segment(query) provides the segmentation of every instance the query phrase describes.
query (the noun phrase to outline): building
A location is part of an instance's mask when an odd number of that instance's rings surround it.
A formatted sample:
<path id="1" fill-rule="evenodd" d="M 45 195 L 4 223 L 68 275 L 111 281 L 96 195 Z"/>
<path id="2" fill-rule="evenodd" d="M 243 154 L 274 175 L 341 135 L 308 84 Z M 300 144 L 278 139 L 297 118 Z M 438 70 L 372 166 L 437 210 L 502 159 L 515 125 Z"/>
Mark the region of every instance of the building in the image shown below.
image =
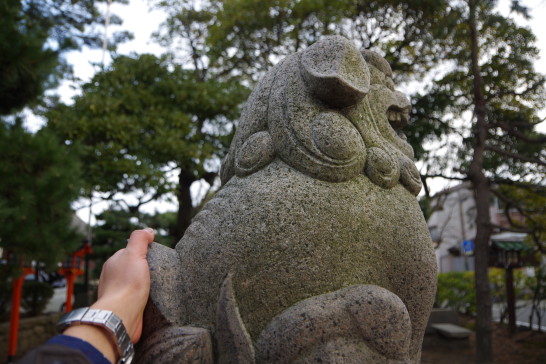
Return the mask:
<path id="1" fill-rule="evenodd" d="M 432 213 L 428 220 L 428 225 L 435 248 L 439 272 L 474 270 L 474 258 L 471 250 L 476 232 L 476 209 L 473 189 L 470 182 L 465 182 L 434 195 L 431 202 Z M 490 207 L 491 221 L 493 225 L 509 228 L 509 223 L 503 206 L 496 197 L 492 197 Z M 506 241 L 507 237 L 510 241 L 523 241 L 526 234 L 516 233 L 500 233 L 492 235 L 492 240 Z M 510 217 L 516 221 L 523 222 L 523 217 L 516 210 L 510 210 Z"/>

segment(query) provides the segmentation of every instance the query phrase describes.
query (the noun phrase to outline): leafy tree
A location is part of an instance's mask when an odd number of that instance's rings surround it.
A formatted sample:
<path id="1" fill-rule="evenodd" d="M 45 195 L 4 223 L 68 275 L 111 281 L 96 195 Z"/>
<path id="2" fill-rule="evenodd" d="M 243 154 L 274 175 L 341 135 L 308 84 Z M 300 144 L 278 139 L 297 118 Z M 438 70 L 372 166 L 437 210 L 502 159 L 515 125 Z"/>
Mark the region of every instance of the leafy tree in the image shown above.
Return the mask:
<path id="1" fill-rule="evenodd" d="M 0 234 L 0 246 L 5 250 L 21 257 L 46 263 L 52 266 L 63 259 L 76 248 L 80 241 L 70 226 L 73 213 L 70 205 L 78 194 L 80 185 L 78 161 L 63 148 L 52 134 L 42 130 L 34 135 L 24 130 L 19 121 L 12 125 L 0 125 L 0 172 L 2 176 L 0 180 L 0 223 L 2 227 Z"/>
<path id="2" fill-rule="evenodd" d="M 453 272 L 439 273 L 438 278 L 438 286 L 435 303 L 435 307 L 446 308 L 450 308 L 462 313 L 475 316 L 477 311 L 475 285 L 473 272 L 467 271 L 461 272 L 451 271 Z M 506 273 L 504 269 L 496 268 L 491 268 L 488 274 L 492 289 L 492 298 L 494 302 L 500 306 L 500 318 L 501 324 L 507 316 Z M 536 289 L 536 277 L 528 277 L 522 269 L 518 269 L 514 271 L 515 298 L 518 302 L 529 300 L 529 292 Z"/>
<path id="3" fill-rule="evenodd" d="M 3 0 L 0 4 L 0 67 L 0 115 L 7 115 L 18 111 L 25 106 L 35 104 L 46 90 L 55 86 L 59 78 L 66 75 L 70 68 L 61 56 L 66 51 L 78 49 L 83 46 L 98 47 L 102 45 L 102 36 L 98 25 L 105 22 L 95 6 L 102 0 Z M 125 32 L 113 33 L 112 45 L 129 38 L 129 34 Z M 116 24 L 122 23 L 119 17 L 112 16 L 111 23 Z"/>
<path id="4" fill-rule="evenodd" d="M 438 20 L 432 16 L 446 1 L 418 0 L 400 2 L 390 0 L 368 1 L 341 0 L 329 1 L 303 0 L 296 1 L 290 0 L 265 1 L 255 0 L 209 0 L 205 1 L 185 0 L 155 0 L 156 6 L 167 12 L 169 16 L 156 36 L 165 47 L 188 54 L 194 69 L 213 71 L 221 75 L 236 74 L 254 82 L 283 57 L 307 47 L 325 35 L 339 34 L 354 40 L 366 48 L 381 48 L 400 78 L 424 71 L 438 61 L 433 23 Z"/>
<path id="5" fill-rule="evenodd" d="M 500 306 L 500 323 L 504 323 L 508 316 L 508 300 L 506 284 L 506 270 L 501 268 L 490 268 L 488 275 L 492 291 L 492 299 L 494 303 Z M 533 289 L 532 282 L 528 277 L 525 271 L 521 269 L 515 269 L 513 272 L 514 296 L 516 305 L 521 301 L 528 302 L 531 297 L 528 292 Z M 523 307 L 526 303 L 516 306 L 516 309 Z"/>
<path id="6" fill-rule="evenodd" d="M 91 81 L 83 86 L 83 94 L 75 98 L 73 105 L 58 105 L 47 113 L 48 128 L 55 131 L 71 147 L 83 149 L 82 161 L 85 166 L 84 175 L 86 193 L 98 192 L 106 194 L 106 198 L 122 205 L 129 212 L 137 216 L 142 205 L 174 190 L 179 203 L 175 236 L 180 238 L 191 220 L 193 206 L 190 191 L 191 185 L 202 178 L 212 184 L 219 163 L 214 164 L 214 158 L 220 157 L 227 144 L 231 130 L 230 122 L 238 113 L 238 106 L 246 95 L 246 89 L 235 82 L 199 78 L 194 71 L 172 63 L 166 57 L 160 58 L 150 55 L 117 57 L 108 69 L 96 74 Z M 132 193 L 136 198 L 136 202 L 131 204 L 119 198 L 120 194 Z M 168 176 L 178 170 L 178 183 L 173 183 Z"/>
<path id="7" fill-rule="evenodd" d="M 471 123 L 459 128 L 460 144 L 452 143 L 448 146 L 457 158 L 453 163 L 454 170 L 441 173 L 452 178 L 468 179 L 472 182 L 476 198 L 477 216 L 476 220 L 477 232 L 475 239 L 477 318 L 476 326 L 478 362 L 489 362 L 492 356 L 491 335 L 491 296 L 488 275 L 488 244 L 492 230 L 489 206 L 492 186 L 515 185 L 531 190 L 544 192 L 545 163 L 542 143 L 546 140 L 544 135 L 534 130 L 540 120 L 536 112 L 545 106 L 544 76 L 534 72 L 533 63 L 539 52 L 533 45 L 534 37 L 529 29 L 517 25 L 511 18 L 500 15 L 495 8 L 497 1 L 468 0 L 452 2 L 444 24 L 446 28 L 446 37 L 452 45 L 444 50 L 443 55 L 450 66 L 447 71 L 433 83 L 419 111 L 425 119 L 430 114 L 437 120 L 451 126 L 452 131 L 457 129 L 449 121 L 455 119 L 461 124 L 461 119 L 453 116 L 470 116 L 465 119 Z M 514 6 L 514 10 L 525 11 L 522 7 Z"/>
<path id="8" fill-rule="evenodd" d="M 509 185 L 500 185 L 493 188 L 492 193 L 498 197 L 504 209 L 504 213 L 510 225 L 510 230 L 520 232 L 526 233 L 530 239 L 543 255 L 546 251 L 544 245 L 546 230 L 546 198 L 540 186 L 533 188 L 533 186 L 526 186 L 527 188 Z M 517 211 L 524 219 L 524 221 L 512 218 L 512 211 Z M 502 227 L 494 227 L 499 229 Z"/>

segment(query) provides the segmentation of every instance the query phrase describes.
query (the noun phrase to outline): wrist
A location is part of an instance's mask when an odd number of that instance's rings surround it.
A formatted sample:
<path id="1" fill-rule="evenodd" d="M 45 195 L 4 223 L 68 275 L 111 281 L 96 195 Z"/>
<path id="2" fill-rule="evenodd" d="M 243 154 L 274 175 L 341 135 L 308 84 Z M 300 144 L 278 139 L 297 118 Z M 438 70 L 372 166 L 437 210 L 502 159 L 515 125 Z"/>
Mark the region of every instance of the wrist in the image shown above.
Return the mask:
<path id="1" fill-rule="evenodd" d="M 93 308 L 81 308 L 70 312 L 61 318 L 56 326 L 66 335 L 73 336 L 84 340 L 95 346 L 101 352 L 110 360 L 115 363 L 130 363 L 134 355 L 134 351 L 131 340 L 120 318 L 111 311 Z"/>
<path id="2" fill-rule="evenodd" d="M 98 350 L 107 359 L 112 363 L 116 363 L 119 358 L 117 348 L 106 330 L 99 327 L 85 324 L 69 327 L 62 332 L 63 335 L 71 336 L 86 341 Z"/>
<path id="3" fill-rule="evenodd" d="M 94 309 L 110 311 L 118 317 L 120 318 L 125 328 L 128 335 L 133 339 L 133 334 L 134 330 L 133 323 L 135 320 L 128 311 L 127 306 L 123 306 L 119 304 L 120 300 L 116 299 L 111 299 L 99 298 L 96 302 L 92 304 L 89 308 Z M 133 342 L 135 340 L 130 340 Z"/>

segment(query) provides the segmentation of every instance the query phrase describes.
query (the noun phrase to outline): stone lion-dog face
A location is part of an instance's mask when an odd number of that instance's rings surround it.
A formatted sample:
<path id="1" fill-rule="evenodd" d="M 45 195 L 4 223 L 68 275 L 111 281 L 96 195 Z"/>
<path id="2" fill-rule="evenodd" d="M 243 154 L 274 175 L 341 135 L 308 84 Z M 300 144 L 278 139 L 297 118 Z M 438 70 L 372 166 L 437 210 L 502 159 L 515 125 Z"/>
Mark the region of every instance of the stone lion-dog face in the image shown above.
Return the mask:
<path id="1" fill-rule="evenodd" d="M 376 53 L 368 50 L 358 51 L 351 42 L 341 37 L 330 37 L 313 45 L 302 53 L 287 58 L 266 76 L 248 102 L 252 107 L 252 111 L 243 112 L 236 137 L 222 168 L 222 180 L 225 184 L 233 175 L 244 176 L 262 168 L 278 156 L 289 165 L 316 178 L 336 182 L 348 180 L 361 173 L 366 175 L 376 184 L 385 188 L 391 188 L 399 182 L 415 195 L 419 193 L 421 186 L 419 174 L 413 162 L 413 151 L 401 130 L 407 125 L 411 105 L 404 94 L 395 90 L 390 66 L 386 60 Z M 276 77 L 277 74 L 289 74 L 293 77 Z M 262 97 L 270 91 L 268 98 Z"/>

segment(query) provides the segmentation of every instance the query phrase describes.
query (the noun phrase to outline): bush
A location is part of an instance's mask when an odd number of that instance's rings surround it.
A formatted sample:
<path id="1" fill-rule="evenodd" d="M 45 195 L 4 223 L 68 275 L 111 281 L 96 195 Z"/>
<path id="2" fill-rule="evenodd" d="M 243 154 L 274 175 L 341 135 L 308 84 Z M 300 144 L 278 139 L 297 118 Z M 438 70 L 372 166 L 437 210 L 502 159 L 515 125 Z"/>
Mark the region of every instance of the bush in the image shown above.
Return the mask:
<path id="1" fill-rule="evenodd" d="M 476 302 L 474 282 L 474 272 L 468 271 L 464 272 L 456 272 L 440 273 L 438 276 L 438 287 L 434 307 L 443 308 L 452 308 L 464 314 L 474 315 L 476 312 Z M 507 314 L 507 302 L 505 278 L 506 273 L 504 269 L 494 268 L 490 268 L 488 274 L 491 291 L 492 303 L 500 305 L 501 315 L 501 323 Z M 513 273 L 515 296 L 516 300 L 531 300 L 536 289 L 536 278 L 532 277 L 527 277 L 523 269 L 515 269 Z"/>
<path id="2" fill-rule="evenodd" d="M 469 271 L 464 272 L 456 272 L 440 273 L 438 276 L 438 287 L 436 296 L 435 307 L 442 308 L 452 308 L 464 314 L 468 314 L 472 315 L 476 313 L 476 301 L 474 285 L 474 273 Z"/>
<path id="3" fill-rule="evenodd" d="M 32 316 L 36 316 L 42 313 L 54 293 L 53 288 L 47 283 L 40 282 L 34 281 L 25 281 L 23 285 L 23 289 L 21 302 L 21 306 L 28 314 Z"/>

